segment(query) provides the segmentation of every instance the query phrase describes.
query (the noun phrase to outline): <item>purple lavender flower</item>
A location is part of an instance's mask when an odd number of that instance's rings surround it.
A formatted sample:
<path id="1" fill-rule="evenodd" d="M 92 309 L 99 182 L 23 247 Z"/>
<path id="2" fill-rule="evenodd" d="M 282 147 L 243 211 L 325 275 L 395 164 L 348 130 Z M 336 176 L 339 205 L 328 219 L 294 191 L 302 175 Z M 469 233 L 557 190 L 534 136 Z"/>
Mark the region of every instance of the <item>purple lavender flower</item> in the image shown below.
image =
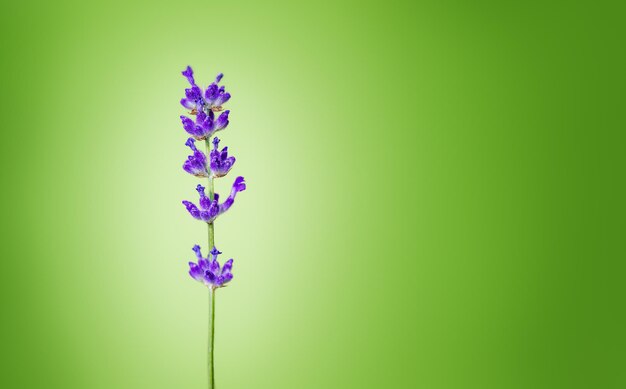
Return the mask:
<path id="1" fill-rule="evenodd" d="M 180 101 L 183 106 L 191 111 L 192 114 L 196 114 L 203 111 L 206 104 L 204 99 L 202 90 L 195 82 L 192 68 L 189 65 L 181 74 L 186 77 L 192 88 L 185 89 L 185 97 Z"/>
<path id="2" fill-rule="evenodd" d="M 198 112 L 195 119 L 195 122 L 189 118 L 183 115 L 180 116 L 181 121 L 186 132 L 192 136 L 197 140 L 204 140 L 211 137 L 215 133 L 224 129 L 228 126 L 229 122 L 228 118 L 230 110 L 222 112 L 219 117 L 215 119 L 213 111 L 209 111 L 208 115 L 202 111 Z"/>
<path id="3" fill-rule="evenodd" d="M 234 164 L 236 159 L 232 156 L 228 157 L 228 147 L 224 147 L 221 152 L 217 149 L 220 141 L 216 136 L 213 140 L 213 148 L 210 153 L 210 168 L 211 174 L 215 177 L 222 177 L 226 175 L 230 170 Z"/>
<path id="4" fill-rule="evenodd" d="M 225 110 L 227 111 L 222 112 L 218 118 L 217 118 L 215 126 L 216 128 L 216 132 L 221 130 L 227 127 L 229 123 L 229 116 L 230 110 Z"/>
<path id="5" fill-rule="evenodd" d="M 193 154 L 189 156 L 187 160 L 184 162 L 183 169 L 187 172 L 197 177 L 208 177 L 209 175 L 207 168 L 207 159 L 204 153 L 196 148 L 195 144 L 195 140 L 189 137 L 185 144 L 192 149 Z"/>
<path id="6" fill-rule="evenodd" d="M 217 112 L 222 110 L 222 105 L 226 103 L 231 97 L 230 93 L 226 92 L 224 86 L 218 86 L 218 84 L 224 75 L 220 72 L 216 77 L 214 82 L 208 86 L 204 94 L 205 101 L 212 110 Z"/>
<path id="7" fill-rule="evenodd" d="M 197 140 L 203 140 L 210 136 L 214 131 L 215 126 L 213 113 L 210 111 L 208 116 L 203 110 L 197 113 L 195 120 L 195 123 L 189 118 L 185 116 L 181 115 L 180 118 L 184 128 L 187 133 L 191 135 Z"/>
<path id="8" fill-rule="evenodd" d="M 214 246 L 210 253 L 211 257 L 203 258 L 201 252 L 200 245 L 195 245 L 193 249 L 198 260 L 198 263 L 190 262 L 189 263 L 190 270 L 189 271 L 190 276 L 196 280 L 213 289 L 225 286 L 225 284 L 232 280 L 233 276 L 232 272 L 233 260 L 231 257 L 221 268 L 217 258 L 220 253 Z"/>
<path id="9" fill-rule="evenodd" d="M 221 204 L 219 204 L 219 195 L 215 192 L 213 202 L 205 193 L 205 187 L 199 184 L 196 189 L 198 192 L 200 197 L 199 202 L 199 207 L 188 201 L 182 201 L 187 210 L 194 218 L 211 224 L 217 217 L 227 211 L 233 204 L 237 193 L 246 189 L 246 185 L 243 177 L 239 176 L 234 181 L 229 197 Z"/>

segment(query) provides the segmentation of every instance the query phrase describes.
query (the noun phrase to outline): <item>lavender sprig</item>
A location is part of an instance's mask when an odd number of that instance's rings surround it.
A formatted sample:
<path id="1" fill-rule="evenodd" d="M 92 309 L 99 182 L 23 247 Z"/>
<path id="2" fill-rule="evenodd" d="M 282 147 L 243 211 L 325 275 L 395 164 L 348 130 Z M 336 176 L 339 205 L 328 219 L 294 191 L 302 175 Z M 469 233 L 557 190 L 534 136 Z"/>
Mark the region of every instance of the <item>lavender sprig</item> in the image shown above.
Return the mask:
<path id="1" fill-rule="evenodd" d="M 180 116 L 184 130 L 190 135 L 185 144 L 191 149 L 192 153 L 183 164 L 183 169 L 188 173 L 197 177 L 208 179 L 207 189 L 199 183 L 196 188 L 199 194 L 199 205 L 186 201 L 182 202 L 192 217 L 208 224 L 208 242 L 211 249 L 210 257 L 202 257 L 200 246 L 195 244 L 193 250 L 196 254 L 197 262 L 189 262 L 189 273 L 191 277 L 207 286 L 209 290 L 209 340 L 208 351 L 209 389 L 215 389 L 214 366 L 215 292 L 233 279 L 232 271 L 233 259 L 229 259 L 222 267 L 216 257 L 221 253 L 214 246 L 214 221 L 233 205 L 237 193 L 246 190 L 246 184 L 244 178 L 240 176 L 235 179 L 229 195 L 223 203 L 219 203 L 219 195 L 214 192 L 214 179 L 227 175 L 235 163 L 235 157 L 228 155 L 228 148 L 218 149 L 220 140 L 216 137 L 212 140 L 213 146 L 211 150 L 211 138 L 214 134 L 228 127 L 230 110 L 223 111 L 223 106 L 231 97 L 230 93 L 226 92 L 225 87 L 218 85 L 223 77 L 222 73 L 218 74 L 213 82 L 204 90 L 196 83 L 192 68 L 188 66 L 182 73 L 191 86 L 185 90 L 185 96 L 180 102 L 182 106 L 189 110 L 189 114 L 195 116 L 194 120 L 184 115 Z M 198 151 L 195 141 L 205 141 L 206 152 Z M 219 116 L 215 118 L 215 112 L 222 112 Z"/>

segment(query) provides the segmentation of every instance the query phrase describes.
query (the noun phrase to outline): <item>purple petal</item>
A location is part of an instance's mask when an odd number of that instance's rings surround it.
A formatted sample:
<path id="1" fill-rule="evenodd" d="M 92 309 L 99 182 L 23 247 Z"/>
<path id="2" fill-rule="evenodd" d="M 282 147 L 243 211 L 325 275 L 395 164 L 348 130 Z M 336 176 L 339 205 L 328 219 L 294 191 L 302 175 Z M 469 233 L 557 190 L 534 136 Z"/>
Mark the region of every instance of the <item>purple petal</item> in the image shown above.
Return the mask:
<path id="1" fill-rule="evenodd" d="M 190 88 L 186 88 L 185 90 L 185 94 L 186 98 L 194 102 L 198 103 L 202 102 L 202 90 L 196 85 L 194 85 Z"/>
<path id="2" fill-rule="evenodd" d="M 216 277 L 215 274 L 208 270 L 207 270 L 204 275 L 204 280 L 209 283 L 212 284 L 216 281 Z"/>
<path id="3" fill-rule="evenodd" d="M 222 270 L 222 274 L 230 273 L 232 269 L 233 263 L 233 259 L 231 258 L 223 265 Z"/>
<path id="4" fill-rule="evenodd" d="M 210 211 L 206 210 L 200 212 L 200 220 L 201 220 L 208 223 L 212 221 L 213 219 L 210 213 Z"/>
<path id="5" fill-rule="evenodd" d="M 203 258 L 201 253 L 201 249 L 199 245 L 195 245 L 192 249 L 194 252 L 198 260 L 201 260 Z"/>
<path id="6" fill-rule="evenodd" d="M 187 133 L 197 138 L 198 137 L 202 135 L 202 129 L 195 125 L 193 121 L 192 120 L 185 116 L 180 116 L 183 127 Z"/>
<path id="7" fill-rule="evenodd" d="M 189 272 L 190 276 L 196 280 L 202 282 L 203 280 L 203 275 L 204 273 L 200 267 L 196 264 L 192 262 L 189 262 L 189 268 L 190 266 Z"/>
<path id="8" fill-rule="evenodd" d="M 192 175 L 198 177 L 208 177 L 209 175 L 204 164 L 197 158 L 191 156 L 183 163 L 183 170 Z"/>
<path id="9" fill-rule="evenodd" d="M 199 112 L 196 119 L 196 126 L 199 132 L 203 138 L 207 138 L 207 137 L 211 136 L 214 131 L 215 126 L 214 115 L 211 110 L 208 115 L 203 112 Z"/>
<path id="10" fill-rule="evenodd" d="M 200 164 L 204 167 L 206 161 L 206 157 L 204 153 L 198 150 L 196 150 L 193 155 L 193 158 Z"/>
<path id="11" fill-rule="evenodd" d="M 221 113 L 216 122 L 216 130 L 221 130 L 225 128 L 229 123 L 229 116 L 230 110 L 227 110 L 222 113 Z"/>
<path id="12" fill-rule="evenodd" d="M 219 215 L 225 212 L 231 207 L 234 202 L 237 193 L 246 189 L 246 185 L 243 177 L 238 176 L 233 184 L 231 192 L 229 196 L 223 204 L 220 204 L 220 208 Z"/>
<path id="13" fill-rule="evenodd" d="M 230 93 L 226 92 L 227 93 L 220 93 L 218 96 L 215 100 L 213 104 L 217 106 L 220 106 L 226 103 L 231 97 Z"/>
<path id="14" fill-rule="evenodd" d="M 194 122 L 189 118 L 183 115 L 181 115 L 180 118 L 182 123 L 185 130 L 189 132 L 189 131 L 193 131 L 195 126 Z"/>
<path id="15" fill-rule="evenodd" d="M 221 80 L 223 77 L 223 73 L 219 73 L 216 77 L 215 80 L 215 84 L 218 84 Z"/>
<path id="16" fill-rule="evenodd" d="M 211 250 L 210 253 L 213 257 L 213 259 L 216 259 L 218 255 L 222 253 L 214 246 Z"/>
<path id="17" fill-rule="evenodd" d="M 237 192 L 244 191 L 246 188 L 244 177 L 240 176 L 238 176 L 235 180 L 233 184 L 233 191 Z"/>
<path id="18" fill-rule="evenodd" d="M 208 222 L 211 222 L 218 216 L 220 208 L 217 200 L 213 200 L 208 210 L 210 221 Z"/>
<path id="19" fill-rule="evenodd" d="M 219 88 L 216 84 L 212 84 L 207 87 L 207 88 L 204 95 L 206 99 L 209 104 L 212 104 L 214 100 L 218 97 L 219 92 Z"/>
<path id="20" fill-rule="evenodd" d="M 207 118 L 207 114 L 203 111 L 199 111 L 197 115 L 196 116 L 196 124 L 198 125 L 202 125 Z"/>
<path id="21" fill-rule="evenodd" d="M 221 152 L 216 148 L 219 141 L 214 143 L 214 147 L 210 153 L 210 161 L 209 166 L 211 173 L 214 177 L 223 177 L 229 172 L 233 165 L 235 161 L 235 157 L 228 157 L 228 147 L 224 147 Z"/>
<path id="22" fill-rule="evenodd" d="M 201 269 L 203 274 L 208 269 L 209 265 L 208 261 L 205 259 L 201 259 L 198 261 L 198 265 L 200 269 Z"/>
<path id="23" fill-rule="evenodd" d="M 185 161 L 182 167 L 184 171 L 190 174 L 195 175 L 195 170 L 192 164 L 188 159 L 187 161 Z"/>
<path id="24" fill-rule="evenodd" d="M 208 172 L 206 164 L 206 157 L 203 152 L 198 150 L 195 145 L 195 141 L 193 138 L 189 138 L 185 144 L 193 150 L 193 155 L 189 156 L 187 160 L 183 163 L 183 169 L 187 172 L 195 176 L 200 177 L 208 177 Z"/>
<path id="25" fill-rule="evenodd" d="M 182 72 L 182 75 L 186 77 L 189 83 L 193 86 L 195 85 L 195 82 L 192 68 L 190 66 L 186 66 L 188 67 Z"/>
<path id="26" fill-rule="evenodd" d="M 187 210 L 191 215 L 193 217 L 197 219 L 200 219 L 200 211 L 197 207 L 197 206 L 192 203 L 188 201 L 183 201 L 182 203 L 184 204 Z"/>
<path id="27" fill-rule="evenodd" d="M 205 194 L 205 189 L 206 188 L 199 184 L 198 185 L 196 189 L 199 193 L 200 197 L 199 203 L 201 208 L 205 210 L 209 210 L 212 202 L 210 198 Z"/>
<path id="28" fill-rule="evenodd" d="M 187 109 L 191 110 L 195 108 L 195 103 L 192 101 L 186 98 L 184 98 L 180 100 L 181 105 Z"/>
<path id="29" fill-rule="evenodd" d="M 185 144 L 185 145 L 189 147 L 194 151 L 198 150 L 197 149 L 195 145 L 195 141 L 194 138 L 190 138 L 192 137 L 188 138 Z"/>

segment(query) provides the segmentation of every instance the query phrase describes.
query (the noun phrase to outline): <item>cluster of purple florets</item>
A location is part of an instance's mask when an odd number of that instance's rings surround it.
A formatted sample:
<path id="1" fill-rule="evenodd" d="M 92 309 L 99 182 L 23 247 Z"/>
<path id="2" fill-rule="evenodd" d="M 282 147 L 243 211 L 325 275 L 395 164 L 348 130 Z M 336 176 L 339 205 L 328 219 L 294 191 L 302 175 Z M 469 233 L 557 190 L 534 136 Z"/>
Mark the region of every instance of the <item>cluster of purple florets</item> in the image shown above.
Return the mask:
<path id="1" fill-rule="evenodd" d="M 235 157 L 228 155 L 228 148 L 217 149 L 220 141 L 216 136 L 211 140 L 214 134 L 228 127 L 230 110 L 224 110 L 223 105 L 230 100 L 231 94 L 225 91 L 225 87 L 218 85 L 224 74 L 218 74 L 214 81 L 204 90 L 196 84 L 192 68 L 188 66 L 182 73 L 188 81 L 191 86 L 185 90 L 185 96 L 181 101 L 181 105 L 189 110 L 189 115 L 196 117 L 192 120 L 189 116 L 180 116 L 183 127 L 190 136 L 184 144 L 191 149 L 192 153 L 183 164 L 183 169 L 191 175 L 202 178 L 208 178 L 211 186 L 214 178 L 222 177 L 228 174 L 235 162 Z M 216 218 L 228 210 L 233 204 L 237 193 L 246 189 L 246 185 L 243 177 L 239 176 L 235 180 L 229 195 L 221 204 L 217 193 L 207 195 L 203 186 L 198 184 L 196 189 L 199 194 L 199 201 L 197 205 L 189 201 L 182 202 L 192 217 L 206 223 L 213 224 Z M 216 257 L 221 253 L 215 247 L 211 248 L 210 257 L 203 258 L 199 246 L 195 245 L 193 250 L 196 254 L 198 261 L 189 263 L 191 277 L 213 289 L 222 287 L 232 279 L 232 259 L 229 260 L 221 267 Z M 207 154 L 196 147 L 196 141 L 205 142 Z"/>

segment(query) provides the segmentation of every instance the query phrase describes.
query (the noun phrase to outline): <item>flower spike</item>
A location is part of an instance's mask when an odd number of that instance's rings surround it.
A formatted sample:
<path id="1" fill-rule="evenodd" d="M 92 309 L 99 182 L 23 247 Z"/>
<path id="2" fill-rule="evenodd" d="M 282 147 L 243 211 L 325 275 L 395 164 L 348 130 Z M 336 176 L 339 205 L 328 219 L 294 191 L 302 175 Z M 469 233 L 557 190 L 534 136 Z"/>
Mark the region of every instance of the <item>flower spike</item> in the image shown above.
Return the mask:
<path id="1" fill-rule="evenodd" d="M 231 96 L 223 85 L 219 85 L 224 75 L 218 72 L 213 82 L 204 89 L 196 83 L 193 69 L 188 65 L 181 73 L 190 84 L 180 102 L 183 107 L 189 110 L 189 116 L 184 115 L 180 116 L 182 126 L 189 136 L 185 144 L 191 151 L 182 167 L 189 174 L 202 178 L 207 178 L 208 189 L 198 183 L 196 188 L 199 198 L 199 202 L 181 201 L 191 216 L 208 224 L 208 242 L 211 249 L 207 257 L 203 257 L 200 246 L 192 246 L 197 261 L 189 263 L 189 276 L 208 287 L 210 292 L 209 307 L 209 350 L 213 350 L 214 342 L 214 334 L 215 290 L 224 286 L 232 280 L 233 258 L 221 265 L 217 257 L 222 253 L 214 246 L 214 222 L 216 218 L 230 209 L 234 203 L 236 194 L 247 189 L 244 178 L 240 176 L 235 179 L 228 197 L 221 204 L 219 194 L 214 192 L 214 179 L 228 174 L 236 161 L 235 156 L 228 156 L 228 147 L 219 148 L 220 139 L 213 136 L 228 127 L 230 110 L 224 110 L 224 105 L 230 100 Z M 209 388 L 214 388 L 214 371 L 213 352 L 208 355 L 209 379 Z M 205 141 L 207 145 L 206 153 L 196 146 L 196 141 Z M 212 138 L 212 149 L 208 145 Z"/>

